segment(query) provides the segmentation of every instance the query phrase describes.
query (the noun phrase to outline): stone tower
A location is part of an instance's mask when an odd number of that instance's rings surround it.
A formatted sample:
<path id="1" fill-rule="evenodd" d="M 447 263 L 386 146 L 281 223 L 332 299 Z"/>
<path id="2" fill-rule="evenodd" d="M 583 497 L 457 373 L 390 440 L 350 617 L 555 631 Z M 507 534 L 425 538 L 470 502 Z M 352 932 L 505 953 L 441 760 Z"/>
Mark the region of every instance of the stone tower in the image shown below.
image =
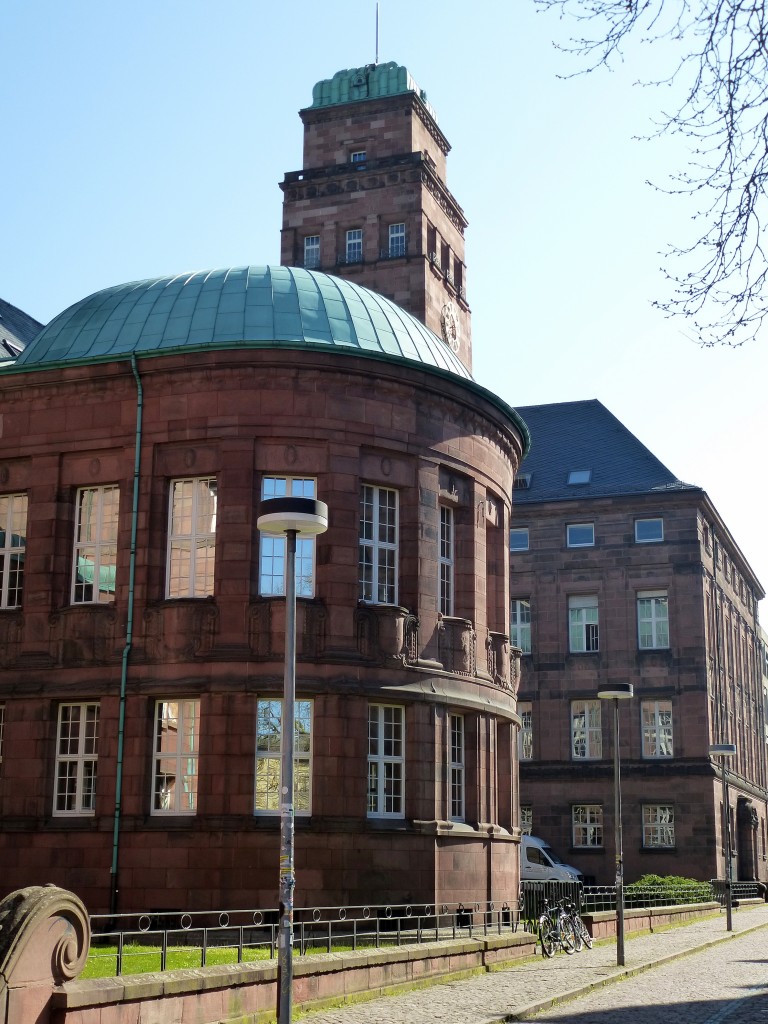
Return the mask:
<path id="1" fill-rule="evenodd" d="M 281 264 L 317 269 L 347 278 L 387 296 L 419 318 L 451 347 L 470 371 L 472 362 L 470 311 L 467 301 L 464 247 L 465 215 L 446 185 L 446 159 L 450 146 L 438 125 L 436 115 L 405 67 L 390 63 L 341 71 L 314 86 L 312 105 L 299 112 L 304 125 L 303 170 L 287 173 L 280 187 L 284 193 Z"/>

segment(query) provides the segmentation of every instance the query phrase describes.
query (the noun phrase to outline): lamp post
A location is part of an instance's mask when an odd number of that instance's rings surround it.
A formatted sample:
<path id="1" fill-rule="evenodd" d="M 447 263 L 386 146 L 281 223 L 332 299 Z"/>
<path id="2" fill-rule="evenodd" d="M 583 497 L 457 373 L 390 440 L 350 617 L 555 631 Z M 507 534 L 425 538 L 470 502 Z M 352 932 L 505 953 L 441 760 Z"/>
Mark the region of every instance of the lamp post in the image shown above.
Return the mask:
<path id="1" fill-rule="evenodd" d="M 726 929 L 733 932 L 732 909 L 732 850 L 730 820 L 729 793 L 727 759 L 736 755 L 736 745 L 729 743 L 710 744 L 709 751 L 710 756 L 716 756 L 721 758 L 721 763 L 723 794 L 723 810 L 722 823 L 724 839 L 725 854 Z"/>
<path id="2" fill-rule="evenodd" d="M 600 699 L 614 701 L 614 822 L 616 873 L 615 877 L 616 905 L 617 965 L 623 966 L 625 962 L 624 935 L 623 851 L 620 767 L 619 700 L 633 698 L 633 685 L 629 683 L 616 683 L 600 689 L 597 695 Z"/>
<path id="3" fill-rule="evenodd" d="M 278 937 L 277 1016 L 279 1024 L 290 1024 L 292 1017 L 293 943 L 293 915 L 295 882 L 294 859 L 294 746 L 296 639 L 296 587 L 295 572 L 296 540 L 298 535 L 310 536 L 323 533 L 328 527 L 328 509 L 325 503 L 310 498 L 294 497 L 264 499 L 260 504 L 257 526 L 261 534 L 284 535 L 286 542 L 286 568 L 285 573 L 286 611 L 283 705 L 281 719 L 280 845 L 279 890 L 280 919 Z"/>

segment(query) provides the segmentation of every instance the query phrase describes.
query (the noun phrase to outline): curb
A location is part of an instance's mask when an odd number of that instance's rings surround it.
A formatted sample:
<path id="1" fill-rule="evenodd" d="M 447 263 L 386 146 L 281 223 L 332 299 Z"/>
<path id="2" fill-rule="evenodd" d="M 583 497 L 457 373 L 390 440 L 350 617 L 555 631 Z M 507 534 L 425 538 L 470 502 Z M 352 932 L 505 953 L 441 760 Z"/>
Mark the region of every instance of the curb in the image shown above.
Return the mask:
<path id="1" fill-rule="evenodd" d="M 701 943 L 668 955 L 641 963 L 629 968 L 618 968 L 603 978 L 517 1008 L 502 1017 L 489 1020 L 483 1024 L 510 1024 L 517 1021 L 525 1021 L 541 1011 L 584 995 L 618 981 L 641 974 L 654 968 L 659 967 L 758 930 L 768 928 L 768 921 L 763 923 L 744 928 Z"/>

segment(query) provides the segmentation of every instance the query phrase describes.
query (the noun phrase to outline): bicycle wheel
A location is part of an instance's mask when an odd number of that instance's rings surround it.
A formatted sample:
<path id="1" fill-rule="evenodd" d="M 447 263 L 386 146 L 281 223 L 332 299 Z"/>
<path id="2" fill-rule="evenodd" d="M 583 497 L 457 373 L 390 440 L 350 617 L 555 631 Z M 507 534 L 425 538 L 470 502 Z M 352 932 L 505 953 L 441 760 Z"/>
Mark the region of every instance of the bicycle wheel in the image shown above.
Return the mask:
<path id="1" fill-rule="evenodd" d="M 593 945 L 593 940 L 586 926 L 580 916 L 577 913 L 574 918 L 574 931 L 580 936 L 583 943 L 586 947 L 591 949 Z"/>
<path id="2" fill-rule="evenodd" d="M 583 951 L 584 945 L 582 933 L 578 926 L 576 917 L 574 916 L 575 912 L 570 912 L 568 916 L 572 928 L 574 941 L 575 951 L 578 952 Z"/>
<path id="3" fill-rule="evenodd" d="M 539 919 L 538 926 L 538 938 L 541 945 L 542 955 L 548 958 L 553 957 L 556 949 L 556 942 L 555 935 L 550 918 L 547 914 L 543 914 Z"/>
<path id="4" fill-rule="evenodd" d="M 576 946 L 573 923 L 569 916 L 564 911 L 559 920 L 559 934 L 561 947 L 567 955 L 571 955 L 575 952 Z"/>

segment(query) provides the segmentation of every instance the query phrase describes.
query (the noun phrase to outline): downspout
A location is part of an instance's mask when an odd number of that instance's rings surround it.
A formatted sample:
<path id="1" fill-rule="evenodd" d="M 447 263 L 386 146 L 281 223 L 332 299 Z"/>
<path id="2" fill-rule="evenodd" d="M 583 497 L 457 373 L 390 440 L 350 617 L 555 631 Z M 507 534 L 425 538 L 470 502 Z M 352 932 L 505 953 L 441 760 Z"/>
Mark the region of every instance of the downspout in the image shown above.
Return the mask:
<path id="1" fill-rule="evenodd" d="M 117 914 L 118 894 L 118 870 L 124 751 L 125 709 L 129 655 L 132 648 L 138 513 L 143 412 L 143 389 L 137 366 L 135 353 L 131 353 L 130 363 L 137 389 L 137 395 L 133 489 L 128 590 L 126 636 L 122 655 L 120 685 L 116 779 L 112 859 L 110 873 L 110 914 Z"/>

